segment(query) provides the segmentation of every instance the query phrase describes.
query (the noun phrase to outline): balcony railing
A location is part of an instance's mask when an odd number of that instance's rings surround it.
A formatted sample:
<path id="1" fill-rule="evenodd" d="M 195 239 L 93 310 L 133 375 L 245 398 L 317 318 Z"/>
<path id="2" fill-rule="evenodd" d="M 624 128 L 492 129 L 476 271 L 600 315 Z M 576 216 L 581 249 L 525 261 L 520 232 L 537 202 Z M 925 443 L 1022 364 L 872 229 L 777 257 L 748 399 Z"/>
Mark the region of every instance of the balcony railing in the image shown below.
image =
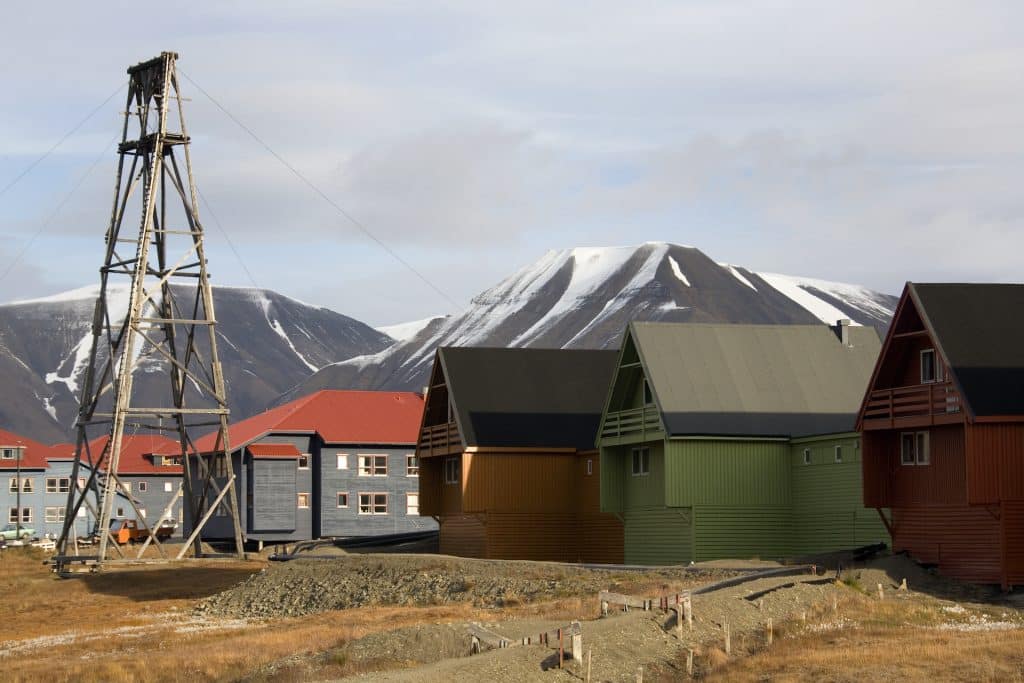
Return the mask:
<path id="1" fill-rule="evenodd" d="M 951 422 L 959 422 L 962 418 L 962 397 L 951 382 L 944 382 L 900 387 L 873 391 L 869 396 L 864 415 L 864 423 L 874 423 L 883 422 L 889 425 L 919 423 L 931 424 Z"/>
<path id="2" fill-rule="evenodd" d="M 659 412 L 655 406 L 647 406 L 643 407 L 607 413 L 601 433 L 601 438 L 612 438 L 629 437 L 640 435 L 642 439 L 646 434 L 659 432 L 661 428 Z"/>
<path id="3" fill-rule="evenodd" d="M 424 427 L 421 433 L 418 446 L 419 456 L 428 457 L 432 455 L 440 455 L 463 451 L 463 443 L 456 422 Z"/>

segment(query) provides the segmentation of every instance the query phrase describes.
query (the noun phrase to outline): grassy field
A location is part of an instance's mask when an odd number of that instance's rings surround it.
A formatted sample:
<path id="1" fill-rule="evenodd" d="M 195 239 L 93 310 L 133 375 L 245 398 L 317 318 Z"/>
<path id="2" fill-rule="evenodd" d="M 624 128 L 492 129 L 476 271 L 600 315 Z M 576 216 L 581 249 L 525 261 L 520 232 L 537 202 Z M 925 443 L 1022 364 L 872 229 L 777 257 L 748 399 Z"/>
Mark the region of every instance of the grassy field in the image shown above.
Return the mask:
<path id="1" fill-rule="evenodd" d="M 597 605 L 578 597 L 484 611 L 463 603 L 441 607 L 368 607 L 256 622 L 198 618 L 191 611 L 198 600 L 228 588 L 265 568 L 265 561 L 229 563 L 210 561 L 109 571 L 101 574 L 58 580 L 43 564 L 44 555 L 30 549 L 11 549 L 0 554 L 0 673 L 4 681 L 294 681 L 335 679 L 363 671 L 409 666 L 401 661 L 356 661 L 344 655 L 352 642 L 370 634 L 426 624 L 541 618 L 596 618 Z M 919 593 L 892 593 L 885 601 L 853 584 L 841 588 L 835 610 L 831 604 L 813 604 L 807 611 L 807 620 L 791 619 L 775 624 L 775 642 L 768 648 L 763 633 L 736 634 L 731 658 L 710 642 L 695 651 L 696 676 L 714 681 L 892 680 L 907 681 L 1024 681 L 1024 615 L 1008 605 L 963 603 Z M 645 680 L 677 680 L 681 659 L 673 669 L 653 666 Z"/>

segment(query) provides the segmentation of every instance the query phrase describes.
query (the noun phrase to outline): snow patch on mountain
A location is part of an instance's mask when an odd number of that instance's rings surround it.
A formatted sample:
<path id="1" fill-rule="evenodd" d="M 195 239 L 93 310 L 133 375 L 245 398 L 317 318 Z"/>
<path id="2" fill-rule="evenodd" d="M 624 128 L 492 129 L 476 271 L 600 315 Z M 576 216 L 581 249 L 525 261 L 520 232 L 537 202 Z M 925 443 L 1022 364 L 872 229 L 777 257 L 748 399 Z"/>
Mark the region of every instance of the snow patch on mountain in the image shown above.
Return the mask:
<path id="1" fill-rule="evenodd" d="M 756 292 L 757 288 L 741 273 L 739 272 L 737 268 L 730 264 L 726 263 L 720 263 L 719 265 L 724 268 L 733 276 L 743 284 Z"/>
<path id="2" fill-rule="evenodd" d="M 238 288 L 249 293 L 262 310 L 265 319 L 267 323 L 271 328 L 289 347 L 302 363 L 315 373 L 321 368 L 309 362 L 307 358 L 300 353 L 278 320 L 271 317 L 269 310 L 272 302 L 267 296 L 265 291 L 257 289 L 246 289 Z"/>
<path id="3" fill-rule="evenodd" d="M 378 331 L 390 337 L 398 342 L 403 342 L 413 338 L 431 323 L 437 320 L 444 318 L 446 316 L 433 316 L 423 319 L 390 325 L 375 327 Z"/>
<path id="4" fill-rule="evenodd" d="M 757 275 L 767 282 L 774 288 L 826 323 L 833 324 L 840 319 L 849 318 L 848 314 L 815 295 L 807 288 L 816 289 L 859 309 L 871 312 L 884 317 L 890 316 L 893 312 L 881 303 L 875 293 L 859 285 L 840 283 L 809 278 L 759 272 Z"/>
<path id="5" fill-rule="evenodd" d="M 681 281 L 685 285 L 689 287 L 692 285 L 683 272 L 678 263 L 671 255 L 668 259 L 672 270 L 676 278 Z"/>

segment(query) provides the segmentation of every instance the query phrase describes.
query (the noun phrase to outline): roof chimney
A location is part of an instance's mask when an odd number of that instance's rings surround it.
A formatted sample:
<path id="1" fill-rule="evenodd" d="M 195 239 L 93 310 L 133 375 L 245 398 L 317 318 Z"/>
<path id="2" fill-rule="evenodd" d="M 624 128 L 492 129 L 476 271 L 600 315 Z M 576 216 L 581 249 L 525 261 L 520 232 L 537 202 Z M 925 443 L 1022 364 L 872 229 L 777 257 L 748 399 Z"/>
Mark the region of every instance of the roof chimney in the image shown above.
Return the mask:
<path id="1" fill-rule="evenodd" d="M 851 346 L 850 337 L 850 331 L 851 319 L 839 319 L 834 327 L 834 331 L 841 342 L 843 346 Z"/>

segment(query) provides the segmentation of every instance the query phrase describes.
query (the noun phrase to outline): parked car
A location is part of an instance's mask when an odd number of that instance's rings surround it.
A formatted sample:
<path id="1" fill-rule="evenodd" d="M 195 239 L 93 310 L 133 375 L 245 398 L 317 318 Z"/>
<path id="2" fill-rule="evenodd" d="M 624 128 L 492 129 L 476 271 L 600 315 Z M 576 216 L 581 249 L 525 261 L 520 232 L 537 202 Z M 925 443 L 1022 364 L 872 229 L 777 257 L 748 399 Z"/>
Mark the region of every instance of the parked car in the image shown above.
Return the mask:
<path id="1" fill-rule="evenodd" d="M 13 523 L 8 523 L 0 532 L 0 537 L 4 540 L 24 540 L 35 536 L 35 529 L 22 525 L 19 532 L 19 527 Z"/>
<path id="2" fill-rule="evenodd" d="M 121 545 L 145 541 L 149 534 L 147 530 L 135 520 L 116 519 L 111 521 L 111 533 L 117 543 Z M 175 523 L 164 522 L 155 529 L 156 539 L 162 541 L 172 536 L 176 527 Z"/>

